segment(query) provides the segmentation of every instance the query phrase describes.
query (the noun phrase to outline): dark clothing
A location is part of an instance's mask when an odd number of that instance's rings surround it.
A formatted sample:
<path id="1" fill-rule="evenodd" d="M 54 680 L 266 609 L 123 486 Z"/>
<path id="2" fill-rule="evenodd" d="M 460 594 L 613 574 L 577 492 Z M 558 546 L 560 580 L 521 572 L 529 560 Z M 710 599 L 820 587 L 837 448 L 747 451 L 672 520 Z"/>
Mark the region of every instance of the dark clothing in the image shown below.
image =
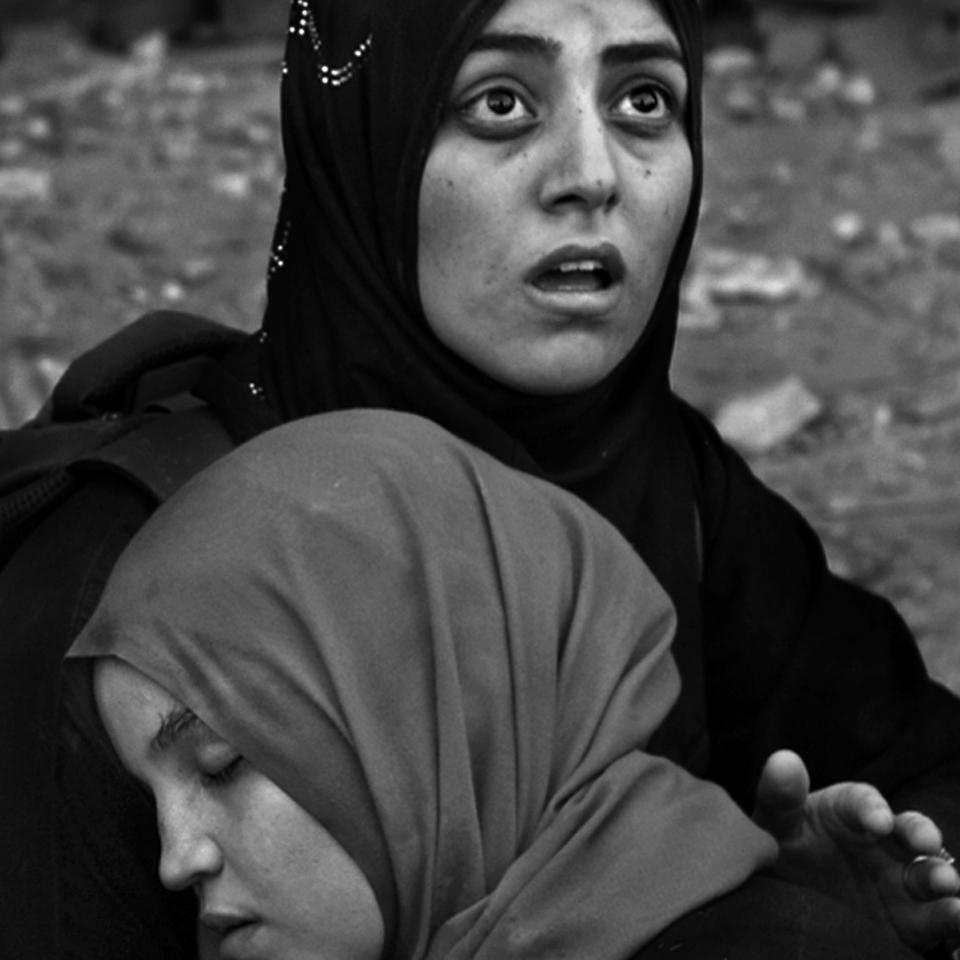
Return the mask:
<path id="1" fill-rule="evenodd" d="M 720 960 L 854 960 L 916 960 L 917 954 L 893 941 L 869 919 L 827 896 L 766 876 L 754 876 L 736 891 L 688 914 L 635 956 L 633 960 Z"/>
<path id="2" fill-rule="evenodd" d="M 808 764 L 816 787 L 840 779 L 871 777 L 897 801 L 907 782 L 942 775 L 938 802 L 948 839 L 960 845 L 960 701 L 929 680 L 910 631 L 890 604 L 830 574 L 817 536 L 797 512 L 758 481 L 707 420 L 672 394 L 669 371 L 677 324 L 680 283 L 696 228 L 702 178 L 701 97 L 702 46 L 700 12 L 696 0 L 657 0 L 681 45 L 689 86 L 685 127 L 694 169 L 689 207 L 657 302 L 639 340 L 613 372 L 593 386 L 573 394 L 532 397 L 493 380 L 447 349 L 435 336 L 420 304 L 417 274 L 419 193 L 423 170 L 456 70 L 500 0 L 412 0 L 399 4 L 303 1 L 299 4 L 302 32 L 288 38 L 281 101 L 287 172 L 268 284 L 268 303 L 261 337 L 253 342 L 237 379 L 259 382 L 269 402 L 286 420 L 330 409 L 366 406 L 404 410 L 427 416 L 509 464 L 556 483 L 590 503 L 629 539 L 665 587 L 679 613 L 674 651 L 683 674 L 682 698 L 654 742 L 665 754 L 721 783 L 748 808 L 763 760 L 774 748 L 794 747 Z M 334 66 L 343 71 L 340 83 L 316 83 Z"/>
<path id="3" fill-rule="evenodd" d="M 0 619 L 3 641 L 0 675 L 0 787 L 3 815 L 0 819 L 0 892 L 4 922 L 0 926 L 0 956 L 36 960 L 76 957 L 103 960 L 171 960 L 194 955 L 195 907 L 193 896 L 158 896 L 156 876 L 159 851 L 152 803 L 122 770 L 100 729 L 86 672 L 70 669 L 62 676 L 58 665 L 74 636 L 92 612 L 117 556 L 150 511 L 149 501 L 129 483 L 100 475 L 49 516 L 0 574 Z"/>
<path id="4" fill-rule="evenodd" d="M 908 628 L 890 603 L 830 573 L 821 544 L 810 527 L 791 506 L 756 479 L 741 458 L 725 445 L 705 418 L 688 408 L 684 411 L 689 436 L 697 455 L 698 481 L 703 494 L 704 566 L 701 596 L 704 636 L 702 646 L 712 753 L 709 771 L 745 805 L 751 802 L 753 786 L 765 756 L 782 746 L 794 749 L 806 760 L 816 787 L 840 780 L 861 778 L 873 781 L 900 807 L 909 803 L 899 792 L 907 781 L 936 769 L 941 790 L 943 824 L 948 840 L 960 840 L 960 702 L 929 677 Z"/>
<path id="5" fill-rule="evenodd" d="M 680 701 L 651 746 L 719 782 L 748 808 L 760 765 L 771 749 L 791 746 L 802 754 L 818 786 L 837 779 L 873 779 L 898 807 L 915 806 L 938 818 L 949 847 L 960 848 L 960 702 L 928 678 L 913 639 L 890 604 L 832 576 L 816 536 L 795 510 L 761 484 L 707 422 L 671 394 L 669 375 L 682 277 L 698 218 L 702 163 L 700 127 L 701 44 L 697 0 L 658 0 L 682 45 L 690 88 L 686 127 L 694 171 L 690 206 L 657 305 L 637 345 L 608 378 L 586 391 L 563 397 L 530 397 L 495 383 L 445 348 L 432 334 L 420 307 L 417 285 L 417 204 L 423 167 L 458 63 L 500 0 L 303 0 L 292 7 L 302 28 L 289 34 L 282 85 L 282 118 L 287 174 L 271 262 L 264 336 L 251 340 L 208 385 L 243 433 L 257 432 L 271 407 L 284 420 L 338 408 L 376 406 L 421 413 L 508 464 L 543 477 L 579 495 L 614 523 L 646 560 L 678 608 L 675 652 L 683 681 Z M 4 643 L 13 617 L 29 618 L 17 644 L 54 636 L 30 617 L 72 618 L 52 608 L 43 585 L 53 582 L 53 561 L 42 555 L 43 575 L 12 586 L 6 572 L 0 585 Z M 706 919 L 718 931 L 740 924 L 758 956 L 777 938 L 783 910 L 756 915 L 758 901 L 748 892 L 728 896 Z M 38 679 L 55 671 L 59 647 L 31 662 L 13 701 L 0 707 L 50 720 L 55 690 Z M 862 956 L 855 930 L 827 912 L 807 928 L 823 935 L 808 957 Z M 70 575 L 81 588 L 95 552 L 55 561 L 75 564 Z M 106 927 L 94 945 L 76 956 L 105 957 Z M 137 957 L 165 955 L 146 934 Z M 86 885 L 87 861 L 68 864 L 77 884 Z M 49 936 L 50 914 L 35 911 L 40 932 Z M 94 817 L 100 795 L 76 801 Z M 252 382 L 268 403 L 252 398 L 246 387 Z M 41 759 L 27 753 L 25 771 Z"/>

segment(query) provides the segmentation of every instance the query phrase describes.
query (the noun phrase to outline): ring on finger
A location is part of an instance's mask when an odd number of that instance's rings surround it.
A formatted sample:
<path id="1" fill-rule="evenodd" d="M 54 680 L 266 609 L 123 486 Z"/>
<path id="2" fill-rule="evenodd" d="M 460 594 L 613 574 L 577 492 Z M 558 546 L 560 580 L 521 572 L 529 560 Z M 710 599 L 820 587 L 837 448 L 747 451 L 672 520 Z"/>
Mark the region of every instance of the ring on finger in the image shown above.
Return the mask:
<path id="1" fill-rule="evenodd" d="M 919 855 L 903 865 L 902 870 L 902 881 L 907 890 L 915 897 L 922 899 L 923 897 L 922 893 L 916 889 L 915 885 L 911 880 L 911 869 L 914 865 L 926 862 L 935 859 L 940 860 L 952 867 L 955 863 L 955 857 L 944 847 L 943 847 L 934 855 Z"/>

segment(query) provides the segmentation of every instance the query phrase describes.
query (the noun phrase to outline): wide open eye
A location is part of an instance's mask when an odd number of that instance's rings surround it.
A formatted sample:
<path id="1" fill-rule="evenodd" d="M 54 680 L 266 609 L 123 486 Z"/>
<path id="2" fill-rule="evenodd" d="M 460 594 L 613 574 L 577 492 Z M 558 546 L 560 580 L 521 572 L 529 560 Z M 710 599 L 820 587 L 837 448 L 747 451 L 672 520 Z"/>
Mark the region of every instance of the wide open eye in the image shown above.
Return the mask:
<path id="1" fill-rule="evenodd" d="M 676 117 L 677 110 L 675 97 L 667 87 L 660 83 L 650 80 L 643 80 L 631 84 L 614 100 L 611 112 L 615 118 L 627 124 L 649 130 L 653 129 L 658 130 L 670 124 Z"/>
<path id="2" fill-rule="evenodd" d="M 509 86 L 501 84 L 489 86 L 479 92 L 471 94 L 460 102 L 455 108 L 457 114 L 466 125 L 482 135 L 508 135 L 520 129 L 525 129 L 535 118 L 535 114 L 518 91 Z"/>

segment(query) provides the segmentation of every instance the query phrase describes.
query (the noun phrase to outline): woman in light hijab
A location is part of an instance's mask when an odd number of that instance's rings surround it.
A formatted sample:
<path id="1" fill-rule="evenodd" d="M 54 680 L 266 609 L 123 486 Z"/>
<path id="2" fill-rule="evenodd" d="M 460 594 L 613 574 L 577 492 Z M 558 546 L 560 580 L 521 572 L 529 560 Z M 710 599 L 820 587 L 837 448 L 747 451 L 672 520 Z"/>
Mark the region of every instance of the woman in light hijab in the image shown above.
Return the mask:
<path id="1" fill-rule="evenodd" d="M 352 411 L 310 418 L 266 433 L 207 471 L 158 512 L 125 553 L 73 655 L 96 658 L 96 697 L 107 730 L 123 762 L 154 794 L 162 844 L 160 878 L 170 890 L 196 890 L 204 933 L 224 958 L 529 957 L 631 958 L 674 920 L 730 891 L 775 860 L 777 846 L 722 790 L 643 750 L 676 698 L 680 681 L 670 651 L 676 617 L 665 594 L 631 548 L 607 522 L 571 494 L 507 468 L 422 418 L 385 411 Z M 909 957 L 896 939 L 865 928 L 860 957 Z M 891 912 L 904 917 L 900 882 L 877 874 L 876 892 Z"/>
<path id="2" fill-rule="evenodd" d="M 719 789 L 642 750 L 676 698 L 679 677 L 669 652 L 675 621 L 669 600 L 626 542 L 573 495 L 504 467 L 421 418 L 389 412 L 359 411 L 315 417 L 269 432 L 213 467 L 161 509 L 121 558 L 98 610 L 74 647 L 74 656 L 97 657 L 96 691 L 106 727 L 124 762 L 155 794 L 163 847 L 160 875 L 170 889 L 197 888 L 202 921 L 219 942 L 222 956 L 293 959 L 304 957 L 628 957 L 678 916 L 733 888 L 775 857 L 775 844 Z"/>

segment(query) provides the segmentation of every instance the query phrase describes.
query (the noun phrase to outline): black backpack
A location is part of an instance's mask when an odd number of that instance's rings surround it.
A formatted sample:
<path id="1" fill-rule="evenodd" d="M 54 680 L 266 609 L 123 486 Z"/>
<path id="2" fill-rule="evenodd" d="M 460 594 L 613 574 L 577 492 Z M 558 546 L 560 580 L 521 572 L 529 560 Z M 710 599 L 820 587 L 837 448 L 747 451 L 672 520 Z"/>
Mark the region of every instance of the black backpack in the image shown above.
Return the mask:
<path id="1" fill-rule="evenodd" d="M 192 475 L 234 445 L 212 410 L 190 393 L 206 363 L 222 355 L 246 336 L 242 332 L 191 314 L 159 311 L 147 314 L 82 355 L 70 365 L 39 415 L 23 427 L 0 430 L 0 568 L 35 525 L 96 470 L 123 476 L 161 502 Z"/>
<path id="2" fill-rule="evenodd" d="M 248 336 L 244 333 L 193 315 L 165 311 L 149 313 L 72 362 L 38 416 L 22 427 L 0 431 L 0 916 L 0 956 L 52 960 L 70 948 L 58 926 L 56 821 L 61 814 L 53 779 L 57 769 L 60 663 L 82 619 L 90 610 L 117 555 L 146 515 L 198 471 L 236 446 L 213 408 L 191 392 L 213 365 Z M 92 493 L 108 506 L 96 515 L 83 512 Z M 62 515 L 79 522 L 63 528 Z M 125 503 L 138 505 L 122 518 Z"/>

